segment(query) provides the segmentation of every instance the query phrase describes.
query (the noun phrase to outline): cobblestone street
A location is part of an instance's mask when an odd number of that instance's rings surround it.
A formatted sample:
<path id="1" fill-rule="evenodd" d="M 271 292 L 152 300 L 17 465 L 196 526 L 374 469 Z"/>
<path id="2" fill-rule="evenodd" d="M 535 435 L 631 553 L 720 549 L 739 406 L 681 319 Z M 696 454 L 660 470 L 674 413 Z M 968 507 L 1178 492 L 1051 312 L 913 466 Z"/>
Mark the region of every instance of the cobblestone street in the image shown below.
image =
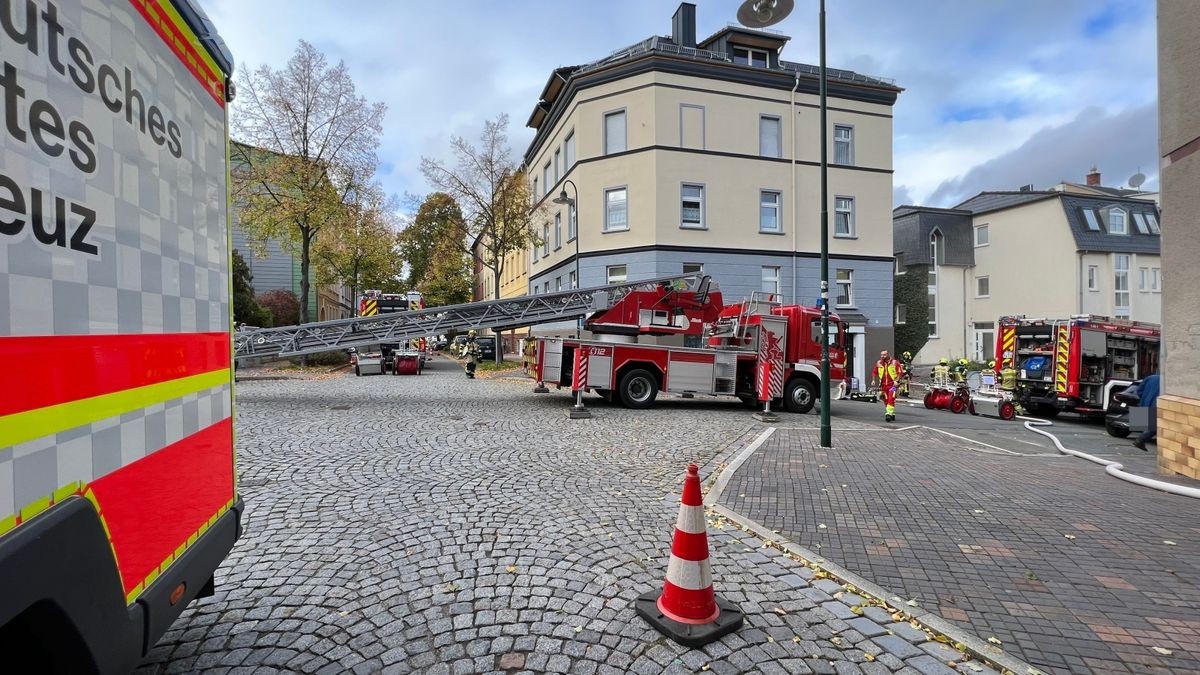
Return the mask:
<path id="1" fill-rule="evenodd" d="M 953 672 L 947 662 L 971 672 L 991 672 L 904 622 L 889 626 L 890 614 L 733 527 L 710 528 L 716 592 L 747 612 L 747 627 L 701 650 L 687 650 L 661 637 L 633 613 L 633 598 L 662 584 L 684 466 L 695 460 L 707 477 L 749 431 L 762 429 L 738 404 L 664 399 L 655 411 L 629 411 L 588 398 L 596 419 L 568 421 L 566 394 L 531 395 L 529 381 L 467 380 L 455 364 L 439 358 L 420 377 L 376 377 L 242 382 L 236 392 L 240 489 L 246 500 L 245 535 L 217 575 L 217 593 L 189 609 L 154 650 L 140 672 L 520 672 L 769 672 L 820 673 Z M 810 416 L 786 418 L 800 424 L 816 423 Z"/>
<path id="2" fill-rule="evenodd" d="M 1195 500 L 1162 493 L 1111 478 L 1097 465 L 1064 456 L 1026 456 L 970 451 L 953 439 L 923 428 L 888 433 L 883 430 L 838 433 L 832 450 L 819 449 L 812 430 L 781 428 L 740 467 L 723 493 L 722 503 L 891 591 L 903 595 L 981 637 L 1000 639 L 1005 650 L 1044 670 L 1059 673 L 1179 673 L 1200 671 L 1200 531 Z M 1153 458 L 1134 457 L 1128 468 L 1153 475 Z M 1011 433 L 1033 435 L 1014 422 Z"/>

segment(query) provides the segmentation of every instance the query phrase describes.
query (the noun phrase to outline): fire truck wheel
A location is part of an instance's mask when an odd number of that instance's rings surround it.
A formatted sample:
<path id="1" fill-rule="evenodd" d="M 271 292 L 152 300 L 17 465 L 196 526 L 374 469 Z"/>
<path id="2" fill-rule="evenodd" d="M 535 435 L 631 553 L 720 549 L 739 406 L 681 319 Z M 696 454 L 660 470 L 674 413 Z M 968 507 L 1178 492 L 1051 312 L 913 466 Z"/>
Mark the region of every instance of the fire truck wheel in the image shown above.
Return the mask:
<path id="1" fill-rule="evenodd" d="M 1001 404 L 999 410 L 999 415 L 1002 420 L 1011 420 L 1015 417 L 1016 413 L 1015 407 L 1013 403 L 1006 401 Z"/>
<path id="2" fill-rule="evenodd" d="M 1126 438 L 1131 434 L 1131 430 L 1127 427 L 1117 427 L 1107 422 L 1105 426 L 1107 434 L 1117 438 Z"/>
<path id="3" fill-rule="evenodd" d="M 619 394 L 622 404 L 631 409 L 644 409 L 649 408 L 654 404 L 658 391 L 657 381 L 653 374 L 644 369 L 634 369 L 627 372 L 621 379 L 619 385 Z"/>
<path id="4" fill-rule="evenodd" d="M 924 405 L 927 409 L 933 409 L 935 406 L 935 397 L 933 391 L 929 391 L 924 397 L 923 401 Z"/>
<path id="5" fill-rule="evenodd" d="M 979 413 L 977 412 L 973 401 L 972 401 L 967 404 L 967 410 L 971 416 L 978 416 Z"/>
<path id="6" fill-rule="evenodd" d="M 967 407 L 962 398 L 958 397 L 953 397 L 950 402 L 950 410 L 956 414 L 961 414 Z"/>
<path id="7" fill-rule="evenodd" d="M 791 379 L 786 388 L 784 398 L 784 405 L 788 412 L 799 414 L 806 414 L 814 407 L 816 396 L 813 385 L 806 379 L 798 377 Z"/>

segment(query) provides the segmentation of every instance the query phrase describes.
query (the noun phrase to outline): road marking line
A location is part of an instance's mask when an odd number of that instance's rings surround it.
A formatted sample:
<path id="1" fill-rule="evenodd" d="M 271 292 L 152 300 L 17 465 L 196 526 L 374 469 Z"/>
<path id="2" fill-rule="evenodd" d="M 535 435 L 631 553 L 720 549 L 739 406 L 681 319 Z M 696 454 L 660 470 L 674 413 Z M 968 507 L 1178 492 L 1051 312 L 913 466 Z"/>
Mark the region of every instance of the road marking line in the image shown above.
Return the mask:
<path id="1" fill-rule="evenodd" d="M 721 473 L 716 482 L 705 497 L 704 503 L 707 507 L 716 504 L 725 488 L 738 468 L 776 431 L 776 427 L 768 427 L 753 441 L 746 447 L 740 451 Z"/>
<path id="2" fill-rule="evenodd" d="M 1023 456 L 1022 453 L 1011 451 L 1004 448 L 966 437 L 932 427 L 926 426 L 927 429 L 953 437 L 969 443 L 985 446 L 992 449 L 997 450 L 1010 455 Z"/>

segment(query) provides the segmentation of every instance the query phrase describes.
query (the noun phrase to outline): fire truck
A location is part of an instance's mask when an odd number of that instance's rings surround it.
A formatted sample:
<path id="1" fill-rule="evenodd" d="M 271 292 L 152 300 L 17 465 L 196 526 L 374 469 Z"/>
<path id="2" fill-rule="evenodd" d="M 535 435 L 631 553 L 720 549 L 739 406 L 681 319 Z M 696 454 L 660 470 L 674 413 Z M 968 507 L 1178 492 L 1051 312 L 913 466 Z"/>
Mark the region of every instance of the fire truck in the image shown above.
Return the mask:
<path id="1" fill-rule="evenodd" d="M 725 307 L 720 291 L 710 277 L 699 276 L 629 292 L 610 307 L 591 314 L 583 323 L 594 339 L 538 338 L 534 376 L 540 383 L 593 391 L 610 400 L 635 409 L 652 407 L 659 393 L 737 397 L 747 404 L 770 400 L 795 413 L 807 413 L 814 407 L 819 389 L 821 348 L 821 314 L 818 308 L 781 304 L 777 295 L 755 292 L 748 300 Z M 846 359 L 841 322 L 836 314 L 829 315 L 831 380 L 844 380 Z M 707 339 L 706 346 L 690 347 L 638 342 L 644 338 L 668 338 L 672 336 L 693 336 Z"/>
<path id="2" fill-rule="evenodd" d="M 419 372 L 425 363 L 426 357 L 424 350 L 416 347 L 414 340 L 405 342 L 382 342 L 377 345 L 377 349 L 351 350 L 351 363 L 357 376 L 366 373 L 383 374 L 389 372 L 397 373 L 410 371 Z M 403 293 L 384 293 L 379 290 L 367 290 L 359 300 L 359 317 L 368 317 L 426 309 L 422 294 L 416 290 Z M 417 360 L 417 368 L 396 369 L 397 354 L 403 352 L 406 365 L 413 360 Z"/>
<path id="3" fill-rule="evenodd" d="M 1100 316 L 1077 316 L 1065 319 L 1035 319 L 1022 316 L 1006 316 L 999 319 L 999 339 L 996 346 L 997 373 L 1009 367 L 1017 371 L 1015 397 L 1031 414 L 1051 418 L 1063 410 L 1093 417 L 1103 417 L 1113 393 L 1158 370 L 1161 328 L 1156 324 L 1113 319 Z"/>
<path id="4" fill-rule="evenodd" d="M 193 599 L 214 592 L 214 572 L 239 537 L 242 506 L 235 487 L 232 405 L 228 127 L 232 58 L 196 0 L 79 0 L 5 3 L 0 46 L 8 95 L 0 183 L 0 407 L 0 648 L 6 672 L 130 672 Z"/>

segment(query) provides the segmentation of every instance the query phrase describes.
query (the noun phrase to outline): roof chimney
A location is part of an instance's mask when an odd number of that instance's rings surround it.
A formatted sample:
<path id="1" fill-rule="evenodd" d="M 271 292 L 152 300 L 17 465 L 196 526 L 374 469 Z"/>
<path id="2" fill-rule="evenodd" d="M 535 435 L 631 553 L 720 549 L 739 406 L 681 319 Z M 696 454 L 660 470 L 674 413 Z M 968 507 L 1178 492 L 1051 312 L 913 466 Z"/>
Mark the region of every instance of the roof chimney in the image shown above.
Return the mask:
<path id="1" fill-rule="evenodd" d="M 1101 186 L 1101 174 L 1094 165 L 1086 176 L 1086 186 Z"/>
<path id="2" fill-rule="evenodd" d="M 673 16 L 672 23 L 672 40 L 676 45 L 693 48 L 697 47 L 696 36 L 696 6 L 688 2 L 682 2 Z"/>

